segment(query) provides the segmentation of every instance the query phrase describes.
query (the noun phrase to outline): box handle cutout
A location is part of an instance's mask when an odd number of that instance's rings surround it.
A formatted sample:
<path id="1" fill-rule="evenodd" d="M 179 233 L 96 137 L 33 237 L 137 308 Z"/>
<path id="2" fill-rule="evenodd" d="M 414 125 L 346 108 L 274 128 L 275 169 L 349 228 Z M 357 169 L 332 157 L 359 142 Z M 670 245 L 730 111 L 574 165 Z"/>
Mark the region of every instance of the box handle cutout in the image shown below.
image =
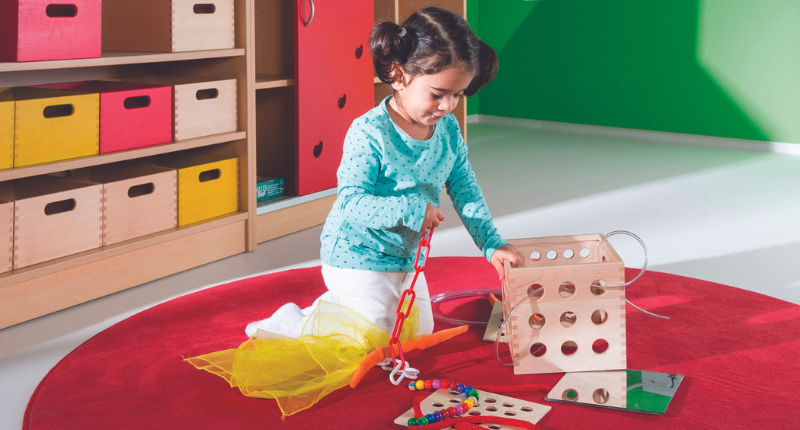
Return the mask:
<path id="1" fill-rule="evenodd" d="M 151 105 L 151 98 L 146 95 L 144 96 L 138 96 L 126 98 L 123 103 L 124 107 L 129 110 L 132 109 L 145 108 Z"/>
<path id="2" fill-rule="evenodd" d="M 130 187 L 128 191 L 128 197 L 133 198 L 150 194 L 154 193 L 154 183 L 147 183 Z"/>
<path id="3" fill-rule="evenodd" d="M 346 94 L 342 94 L 344 95 L 338 99 L 338 107 L 341 109 L 343 109 L 346 103 Z"/>
<path id="4" fill-rule="evenodd" d="M 313 149 L 313 154 L 315 158 L 319 158 L 321 156 L 323 148 L 323 143 L 321 140 L 318 145 L 316 145 Z"/>
<path id="5" fill-rule="evenodd" d="M 196 4 L 193 6 L 193 10 L 195 14 L 212 14 L 216 12 L 216 6 L 213 4 Z"/>
<path id="6" fill-rule="evenodd" d="M 76 206 L 76 199 L 69 199 L 50 203 L 45 206 L 44 211 L 45 215 L 49 216 L 67 212 L 74 210 Z"/>
<path id="7" fill-rule="evenodd" d="M 52 118 L 65 117 L 70 116 L 75 112 L 74 105 L 70 104 L 64 104 L 62 105 L 58 105 L 48 106 L 44 108 L 43 112 L 43 116 L 48 119 Z"/>
<path id="8" fill-rule="evenodd" d="M 362 43 L 355 51 L 355 56 L 358 60 L 359 59 L 362 57 L 363 51 L 363 45 Z"/>
<path id="9" fill-rule="evenodd" d="M 215 88 L 210 88 L 212 89 L 208 89 L 198 90 L 196 93 L 196 99 L 199 100 L 214 99 L 218 97 L 219 95 L 219 90 Z"/>
<path id="10" fill-rule="evenodd" d="M 200 173 L 199 177 L 199 181 L 201 182 L 205 182 L 215 180 L 220 178 L 221 174 L 221 173 L 220 169 L 215 169 L 206 171 Z"/>
<path id="11" fill-rule="evenodd" d="M 51 4 L 46 7 L 46 16 L 53 18 L 66 18 L 75 17 L 78 11 L 76 5 L 72 4 Z"/>

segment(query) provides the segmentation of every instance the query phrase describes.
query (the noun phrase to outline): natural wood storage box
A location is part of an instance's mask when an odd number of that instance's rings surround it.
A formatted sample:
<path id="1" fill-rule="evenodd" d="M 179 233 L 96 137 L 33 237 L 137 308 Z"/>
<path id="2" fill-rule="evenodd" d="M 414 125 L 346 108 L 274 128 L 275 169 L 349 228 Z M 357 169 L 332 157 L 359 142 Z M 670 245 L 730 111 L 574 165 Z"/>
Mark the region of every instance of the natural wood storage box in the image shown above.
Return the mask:
<path id="1" fill-rule="evenodd" d="M 184 152 L 179 154 L 170 154 L 143 161 L 144 163 L 162 167 L 177 169 L 178 183 L 178 225 L 182 226 L 238 211 L 239 207 L 239 158 L 234 158 L 210 154 Z"/>
<path id="2" fill-rule="evenodd" d="M 13 153 L 14 137 L 15 115 L 15 103 L 13 100 L 13 92 L 9 89 L 4 89 L 0 88 L 0 169 L 9 169 L 13 167 Z"/>
<path id="3" fill-rule="evenodd" d="M 603 235 L 586 235 L 510 240 L 526 257 L 524 267 L 513 268 L 506 264 L 503 291 L 504 316 L 507 317 L 512 308 L 524 300 L 523 304 L 510 318 L 506 332 L 514 364 L 515 374 L 529 374 L 624 369 L 626 365 L 625 289 L 603 289 L 596 286 L 615 286 L 625 284 L 624 263 L 607 241 L 600 246 Z M 531 290 L 535 292 L 532 299 L 527 297 Z"/>
<path id="4" fill-rule="evenodd" d="M 103 184 L 102 228 L 103 246 L 109 245 L 177 227 L 177 170 L 152 166 L 121 163 L 76 170 L 68 172 L 69 178 Z"/>
<path id="5" fill-rule="evenodd" d="M 210 78 L 158 75 L 123 79 L 124 81 L 157 85 L 167 85 L 173 87 L 173 139 L 177 141 L 210 135 L 236 131 L 238 127 L 238 112 L 237 79 L 208 80 Z"/>
<path id="6" fill-rule="evenodd" d="M 21 87 L 11 89 L 11 97 L 15 102 L 15 122 L 14 167 L 19 167 L 93 155 L 99 153 L 99 94 L 86 94 L 49 89 Z"/>
<path id="7" fill-rule="evenodd" d="M 103 0 L 103 50 L 124 51 L 179 52 L 186 51 L 220 49 L 231 49 L 235 47 L 234 32 L 234 0 Z"/>
<path id="8" fill-rule="evenodd" d="M 14 213 L 14 202 L 0 202 L 0 273 L 10 271 L 13 267 L 13 235 Z"/>
<path id="9" fill-rule="evenodd" d="M 102 242 L 101 231 L 102 185 L 45 175 L 0 183 L 0 199 L 14 202 L 14 243 L 13 268 L 17 269 L 88 250 L 100 247 Z"/>

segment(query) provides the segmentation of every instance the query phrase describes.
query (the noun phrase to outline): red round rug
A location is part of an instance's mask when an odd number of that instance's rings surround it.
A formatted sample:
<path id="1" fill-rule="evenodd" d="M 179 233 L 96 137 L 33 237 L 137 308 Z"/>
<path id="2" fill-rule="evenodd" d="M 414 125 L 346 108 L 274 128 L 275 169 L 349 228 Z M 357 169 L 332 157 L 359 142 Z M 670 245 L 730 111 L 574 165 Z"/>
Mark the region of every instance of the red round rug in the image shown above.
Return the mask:
<path id="1" fill-rule="evenodd" d="M 137 314 L 94 336 L 60 361 L 41 382 L 28 403 L 23 429 L 228 429 L 251 428 L 322 429 L 381 429 L 400 428 L 391 422 L 411 407 L 415 392 L 389 384 L 386 373 L 375 367 L 355 390 L 348 387 L 336 391 L 311 408 L 283 420 L 275 401 L 245 397 L 217 376 L 195 369 L 182 358 L 235 347 L 246 340 L 245 325 L 268 316 L 288 300 L 305 307 L 326 290 L 318 267 L 276 273 L 233 282 L 181 297 Z M 679 428 L 800 428 L 800 367 L 800 306 L 740 289 L 684 277 L 650 271 L 628 289 L 627 296 L 642 308 L 673 317 L 671 321 L 655 319 L 628 308 L 627 323 L 628 368 L 682 374 L 686 378 L 664 417 L 544 401 L 544 393 L 514 394 L 510 396 L 553 406 L 538 427 L 545 429 L 620 428 L 674 429 Z M 445 377 L 479 385 L 555 384 L 563 374 L 518 375 L 494 362 L 494 344 L 482 341 L 483 329 L 470 329 L 467 333 L 410 357 L 411 364 L 422 371 L 421 378 Z M 495 269 L 482 257 L 432 257 L 425 268 L 431 294 L 455 289 L 499 288 Z M 487 319 L 490 311 L 487 300 L 471 300 L 442 306 L 452 316 L 470 319 Z M 436 331 L 449 327 L 437 323 Z"/>

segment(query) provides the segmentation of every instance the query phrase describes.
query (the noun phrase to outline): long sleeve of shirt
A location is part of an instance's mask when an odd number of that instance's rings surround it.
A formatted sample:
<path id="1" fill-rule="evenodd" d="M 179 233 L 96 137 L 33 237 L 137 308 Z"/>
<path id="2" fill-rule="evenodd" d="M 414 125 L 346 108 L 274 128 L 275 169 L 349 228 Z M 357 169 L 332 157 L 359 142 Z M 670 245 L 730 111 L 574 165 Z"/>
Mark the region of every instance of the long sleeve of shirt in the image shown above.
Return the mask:
<path id="1" fill-rule="evenodd" d="M 496 232 L 480 188 L 466 158 L 467 152 L 455 117 L 449 114 L 440 120 L 431 138 L 424 141 L 412 139 L 392 122 L 385 105 L 386 98 L 381 104 L 356 120 L 349 129 L 344 144 L 342 161 L 337 172 L 338 184 L 338 195 L 324 226 L 321 238 L 321 258 L 326 264 L 337 267 L 382 271 L 412 271 L 414 258 L 427 205 L 439 206 L 442 188 L 446 183 L 460 216 L 476 243 L 488 259 L 497 247 L 505 243 Z"/>

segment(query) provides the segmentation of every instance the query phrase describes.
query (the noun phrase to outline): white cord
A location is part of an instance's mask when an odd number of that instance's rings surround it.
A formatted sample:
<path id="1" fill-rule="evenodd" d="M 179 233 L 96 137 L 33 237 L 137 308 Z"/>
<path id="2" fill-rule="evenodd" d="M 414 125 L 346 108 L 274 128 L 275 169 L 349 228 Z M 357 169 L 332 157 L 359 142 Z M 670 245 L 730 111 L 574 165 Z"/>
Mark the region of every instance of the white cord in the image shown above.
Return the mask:
<path id="1" fill-rule="evenodd" d="M 391 371 L 389 378 L 393 385 L 399 385 L 404 378 L 413 379 L 417 379 L 420 370 L 410 367 L 407 359 L 403 370 L 400 370 L 401 360 L 395 360 L 395 366 L 391 366 L 393 362 L 391 358 L 386 358 L 375 365 L 379 366 L 385 371 Z"/>

